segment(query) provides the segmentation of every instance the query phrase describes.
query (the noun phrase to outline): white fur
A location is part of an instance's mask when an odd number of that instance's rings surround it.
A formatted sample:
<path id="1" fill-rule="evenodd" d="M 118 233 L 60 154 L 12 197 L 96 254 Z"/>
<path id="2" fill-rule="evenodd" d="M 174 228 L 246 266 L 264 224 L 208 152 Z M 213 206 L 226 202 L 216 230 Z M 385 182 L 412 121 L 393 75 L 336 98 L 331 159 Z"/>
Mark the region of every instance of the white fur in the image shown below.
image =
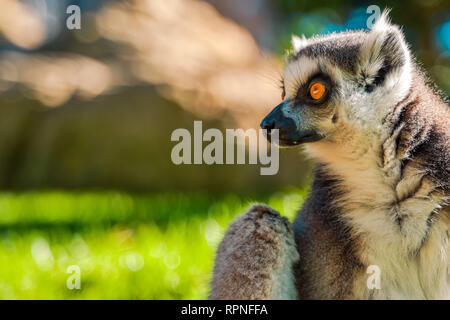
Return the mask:
<path id="1" fill-rule="evenodd" d="M 291 43 L 295 53 L 299 51 L 308 45 L 308 41 L 304 35 L 303 35 L 300 37 L 293 35 L 292 34 Z"/>
<path id="2" fill-rule="evenodd" d="M 422 173 L 418 172 L 409 172 L 395 187 L 391 186 L 392 178 L 386 175 L 378 165 L 376 143 L 367 136 L 357 138 L 348 150 L 337 145 L 319 142 L 308 146 L 308 151 L 328 165 L 330 171 L 343 178 L 342 187 L 348 192 L 340 199 L 344 204 L 344 215 L 349 221 L 362 240 L 364 250 L 360 253 L 365 265 L 378 265 L 381 270 L 381 289 L 376 291 L 368 290 L 365 283 L 366 278 L 360 278 L 357 296 L 390 299 L 450 299 L 450 267 L 449 256 L 448 221 L 438 220 L 433 226 L 425 244 L 421 249 L 421 241 L 425 235 L 427 219 L 431 212 L 439 209 L 445 195 L 426 196 L 435 187 L 428 181 L 422 182 L 422 187 L 416 195 L 400 203 L 397 207 L 393 207 L 394 200 L 403 197 L 418 186 Z M 392 214 L 395 209 L 399 214 L 407 215 L 400 230 Z M 411 254 L 420 247 L 420 253 L 416 256 Z"/>
<path id="3" fill-rule="evenodd" d="M 290 63 L 285 67 L 283 75 L 286 93 L 286 98 L 291 99 L 295 97 L 300 86 L 304 84 L 311 75 L 319 71 L 319 64 L 317 59 L 313 59 L 306 57 L 300 57 L 300 58 Z"/>
<path id="4" fill-rule="evenodd" d="M 381 49 L 385 38 L 388 32 L 392 30 L 391 26 L 388 19 L 387 12 L 384 12 L 377 21 L 369 33 L 367 38 L 362 46 L 360 50 L 357 73 L 364 73 L 365 75 L 369 75 L 369 77 L 363 80 L 367 83 L 365 84 L 370 84 L 374 79 L 374 77 L 382 66 L 384 61 L 383 56 L 380 55 Z"/>

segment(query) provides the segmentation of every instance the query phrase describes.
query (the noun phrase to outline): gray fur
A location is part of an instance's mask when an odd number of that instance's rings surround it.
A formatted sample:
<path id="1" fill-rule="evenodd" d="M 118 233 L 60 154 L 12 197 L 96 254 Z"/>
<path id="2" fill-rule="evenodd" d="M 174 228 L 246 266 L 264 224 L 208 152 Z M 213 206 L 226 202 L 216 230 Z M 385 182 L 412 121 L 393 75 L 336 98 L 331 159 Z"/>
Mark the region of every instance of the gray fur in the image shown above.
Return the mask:
<path id="1" fill-rule="evenodd" d="M 301 50 L 292 54 L 288 59 L 288 61 L 293 61 L 299 59 L 302 55 L 311 58 L 315 58 L 319 56 L 326 57 L 341 68 L 350 71 L 354 71 L 357 59 L 358 50 L 367 34 L 365 31 L 350 31 L 345 33 L 334 33 L 324 36 L 308 39 L 311 43 Z"/>
<path id="2" fill-rule="evenodd" d="M 288 278 L 283 289 L 277 285 L 281 282 L 285 282 L 284 276 L 292 273 L 292 264 L 298 260 L 298 255 L 291 226 L 286 218 L 281 217 L 279 213 L 269 207 L 261 205 L 255 205 L 246 213 L 237 218 L 230 226 L 218 249 L 211 290 L 210 299 L 293 299 L 297 297 L 292 278 Z"/>

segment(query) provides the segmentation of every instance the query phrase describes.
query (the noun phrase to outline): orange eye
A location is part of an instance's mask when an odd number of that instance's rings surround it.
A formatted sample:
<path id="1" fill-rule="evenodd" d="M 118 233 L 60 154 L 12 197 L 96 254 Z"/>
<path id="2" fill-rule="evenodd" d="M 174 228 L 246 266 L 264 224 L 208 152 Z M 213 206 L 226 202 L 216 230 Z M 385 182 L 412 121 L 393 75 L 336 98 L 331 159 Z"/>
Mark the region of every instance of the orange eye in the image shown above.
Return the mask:
<path id="1" fill-rule="evenodd" d="M 326 90 L 325 86 L 323 83 L 319 82 L 314 82 L 310 88 L 310 94 L 313 99 L 317 100 L 321 98 L 324 94 Z"/>
<path id="2" fill-rule="evenodd" d="M 282 88 L 281 99 L 284 100 L 286 93 L 285 94 L 285 90 L 286 89 Z"/>

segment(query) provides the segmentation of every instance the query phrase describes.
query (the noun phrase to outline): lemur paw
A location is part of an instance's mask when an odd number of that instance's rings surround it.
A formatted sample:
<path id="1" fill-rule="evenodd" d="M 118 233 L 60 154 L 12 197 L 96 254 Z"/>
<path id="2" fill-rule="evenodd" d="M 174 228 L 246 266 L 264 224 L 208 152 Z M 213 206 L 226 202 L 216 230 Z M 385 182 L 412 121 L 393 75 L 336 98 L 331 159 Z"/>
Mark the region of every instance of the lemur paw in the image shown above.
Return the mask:
<path id="1" fill-rule="evenodd" d="M 268 206 L 259 204 L 255 204 L 245 213 L 236 219 L 230 226 L 230 231 L 234 228 L 238 229 L 240 232 L 253 233 L 271 242 L 275 242 L 280 241 L 285 238 L 286 234 L 293 235 L 293 232 L 290 224 L 287 218 L 282 216 L 275 210 Z"/>
<path id="2" fill-rule="evenodd" d="M 279 284 L 284 285 L 280 275 L 288 273 L 286 269 L 290 269 L 293 263 L 298 260 L 298 253 L 296 249 L 292 228 L 287 218 L 281 217 L 278 212 L 267 206 L 257 204 L 253 206 L 245 213 L 232 222 L 218 249 L 211 294 L 211 299 L 264 299 L 277 298 L 280 294 Z M 292 287 L 289 283 L 285 287 Z"/>

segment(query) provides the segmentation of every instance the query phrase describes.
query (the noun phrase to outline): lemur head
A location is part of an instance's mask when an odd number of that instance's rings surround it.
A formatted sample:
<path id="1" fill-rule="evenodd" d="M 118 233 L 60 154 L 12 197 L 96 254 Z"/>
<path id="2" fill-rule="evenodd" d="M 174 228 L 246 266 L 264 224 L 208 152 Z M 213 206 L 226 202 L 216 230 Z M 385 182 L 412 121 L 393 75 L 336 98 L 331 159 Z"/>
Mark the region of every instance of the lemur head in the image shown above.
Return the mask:
<path id="1" fill-rule="evenodd" d="M 374 133 L 381 132 L 383 128 L 383 120 L 400 100 L 408 94 L 411 84 L 411 63 L 410 53 L 401 31 L 397 26 L 390 24 L 387 11 L 385 11 L 370 31 L 351 31 L 315 37 L 309 39 L 296 37 L 292 41 L 294 51 L 288 59 L 283 75 L 282 102 L 271 111 L 260 124 L 263 129 L 269 129 L 268 137 L 270 140 L 270 129 L 279 129 L 279 145 L 284 146 L 294 146 L 305 142 L 332 141 L 343 130 L 351 128 L 360 132 Z"/>

